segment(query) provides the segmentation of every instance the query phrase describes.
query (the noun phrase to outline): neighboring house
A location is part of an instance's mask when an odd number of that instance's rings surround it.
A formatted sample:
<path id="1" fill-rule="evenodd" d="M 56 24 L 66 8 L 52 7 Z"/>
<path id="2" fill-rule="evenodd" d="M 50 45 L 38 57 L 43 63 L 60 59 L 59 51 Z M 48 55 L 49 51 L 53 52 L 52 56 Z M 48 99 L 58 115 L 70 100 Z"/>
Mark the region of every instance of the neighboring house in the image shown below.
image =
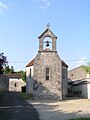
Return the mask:
<path id="1" fill-rule="evenodd" d="M 9 80 L 9 91 L 14 91 L 21 92 L 21 87 L 27 84 L 22 80 L 22 75 L 19 73 L 11 73 L 13 74 L 8 74 Z"/>
<path id="2" fill-rule="evenodd" d="M 4 91 L 8 91 L 9 89 L 9 79 L 6 75 L 2 74 L 0 74 L 0 92 Z"/>
<path id="3" fill-rule="evenodd" d="M 49 99 L 62 99 L 67 96 L 68 92 L 68 80 L 67 76 L 68 66 L 64 61 L 62 61 L 57 52 L 56 48 L 56 44 L 57 38 L 54 34 L 50 29 L 48 26 L 47 29 L 38 37 L 39 39 L 39 50 L 35 58 L 26 65 L 26 94 L 29 95 L 33 95 L 34 98 Z"/>
<path id="4" fill-rule="evenodd" d="M 74 69 L 73 69 L 68 72 L 69 80 L 69 92 L 72 92 L 72 94 L 78 96 L 90 99 L 90 78 L 89 73 L 88 75 L 83 66 L 83 65 L 78 67 Z"/>

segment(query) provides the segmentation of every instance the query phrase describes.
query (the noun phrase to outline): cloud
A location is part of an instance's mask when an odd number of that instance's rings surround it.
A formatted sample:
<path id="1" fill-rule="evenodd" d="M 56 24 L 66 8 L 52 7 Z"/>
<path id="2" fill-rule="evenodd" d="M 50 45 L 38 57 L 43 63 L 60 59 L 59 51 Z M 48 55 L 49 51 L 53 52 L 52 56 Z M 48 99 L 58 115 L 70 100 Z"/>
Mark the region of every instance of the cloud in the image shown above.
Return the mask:
<path id="1" fill-rule="evenodd" d="M 5 9 L 8 9 L 9 7 L 9 5 L 2 2 L 0 2 L 0 13 L 3 13 Z"/>
<path id="2" fill-rule="evenodd" d="M 38 2 L 39 4 L 39 8 L 41 9 L 45 9 L 47 8 L 52 4 L 48 1 L 50 0 L 33 0 L 34 2 Z"/>
<path id="3" fill-rule="evenodd" d="M 85 64 L 86 62 L 86 57 L 82 57 L 78 62 L 77 60 L 77 67 Z"/>

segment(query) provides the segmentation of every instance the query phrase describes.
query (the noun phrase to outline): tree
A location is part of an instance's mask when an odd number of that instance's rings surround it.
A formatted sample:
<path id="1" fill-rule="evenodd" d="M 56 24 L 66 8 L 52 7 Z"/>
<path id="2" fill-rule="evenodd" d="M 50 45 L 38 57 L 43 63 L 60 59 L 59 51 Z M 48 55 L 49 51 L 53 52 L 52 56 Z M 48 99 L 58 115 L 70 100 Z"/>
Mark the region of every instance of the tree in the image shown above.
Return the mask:
<path id="1" fill-rule="evenodd" d="M 8 66 L 10 65 L 4 67 L 4 72 L 5 74 L 14 73 L 14 67 L 12 65 L 11 68 Z"/>
<path id="2" fill-rule="evenodd" d="M 3 72 L 3 67 L 8 63 L 7 58 L 8 57 L 4 56 L 4 53 L 0 53 L 0 74 L 3 74 L 4 70 Z"/>
<path id="3" fill-rule="evenodd" d="M 90 62 L 88 62 L 85 67 L 84 65 L 83 67 L 88 75 L 89 73 L 90 75 Z"/>
<path id="4" fill-rule="evenodd" d="M 4 71 L 5 75 L 6 74 L 10 73 L 10 69 L 9 66 L 5 66 Z"/>
<path id="5" fill-rule="evenodd" d="M 26 72 L 22 70 L 21 70 L 16 73 L 20 73 L 22 76 L 22 80 L 26 82 Z"/>
<path id="6" fill-rule="evenodd" d="M 15 67 L 11 66 L 10 73 L 14 73 L 14 68 Z"/>

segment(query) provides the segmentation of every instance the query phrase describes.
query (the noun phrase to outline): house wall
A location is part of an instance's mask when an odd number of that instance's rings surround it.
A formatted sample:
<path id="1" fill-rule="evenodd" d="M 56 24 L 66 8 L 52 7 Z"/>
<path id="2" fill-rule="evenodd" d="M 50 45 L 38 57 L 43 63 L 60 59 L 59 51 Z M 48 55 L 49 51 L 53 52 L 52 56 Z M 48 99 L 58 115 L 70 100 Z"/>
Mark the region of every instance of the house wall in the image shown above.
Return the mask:
<path id="1" fill-rule="evenodd" d="M 88 99 L 90 99 L 90 83 L 88 83 Z"/>
<path id="2" fill-rule="evenodd" d="M 85 98 L 90 99 L 90 83 L 88 82 L 83 84 L 82 84 L 80 88 L 82 92 L 81 95 L 81 96 Z"/>
<path id="3" fill-rule="evenodd" d="M 15 78 L 9 78 L 9 91 L 16 91 L 21 92 L 21 87 L 27 84 L 21 79 Z"/>
<path id="4" fill-rule="evenodd" d="M 31 67 L 26 67 L 26 84 L 27 82 L 26 87 L 26 93 L 28 96 L 32 94 L 33 94 L 33 82 L 34 70 L 34 66 L 29 66 Z M 30 73 L 30 68 L 31 70 L 31 76 Z"/>
<path id="5" fill-rule="evenodd" d="M 0 91 L 8 91 L 9 89 L 9 78 L 5 75 L 0 75 Z"/>
<path id="6" fill-rule="evenodd" d="M 67 76 L 68 71 L 67 73 L 67 67 L 62 66 L 62 84 L 63 94 L 63 98 L 67 96 L 68 94 L 68 76 L 67 78 L 68 74 Z"/>
<path id="7" fill-rule="evenodd" d="M 72 70 L 70 70 L 68 76 L 69 74 L 69 79 L 74 80 L 83 80 L 88 82 L 84 83 L 84 81 L 81 85 L 73 86 L 72 87 L 73 91 L 81 91 L 81 97 L 87 98 L 90 99 L 90 83 L 87 81 L 90 81 L 89 78 L 90 80 L 90 75 L 86 73 L 86 72 L 83 67 L 84 66 L 79 66 L 81 67 L 78 67 Z"/>
<path id="8" fill-rule="evenodd" d="M 81 97 L 88 98 L 88 84 L 82 84 L 81 87 L 81 93 L 82 91 L 81 96 Z"/>
<path id="9" fill-rule="evenodd" d="M 78 67 L 69 71 L 68 74 L 69 79 L 74 80 L 79 80 L 83 79 L 87 77 L 87 75 L 85 71 L 81 65 L 80 67 Z"/>
<path id="10" fill-rule="evenodd" d="M 28 77 L 29 76 L 30 78 L 30 68 L 31 70 L 31 77 L 33 77 L 34 73 L 34 66 L 29 66 L 31 67 L 27 67 L 26 70 L 26 77 Z"/>

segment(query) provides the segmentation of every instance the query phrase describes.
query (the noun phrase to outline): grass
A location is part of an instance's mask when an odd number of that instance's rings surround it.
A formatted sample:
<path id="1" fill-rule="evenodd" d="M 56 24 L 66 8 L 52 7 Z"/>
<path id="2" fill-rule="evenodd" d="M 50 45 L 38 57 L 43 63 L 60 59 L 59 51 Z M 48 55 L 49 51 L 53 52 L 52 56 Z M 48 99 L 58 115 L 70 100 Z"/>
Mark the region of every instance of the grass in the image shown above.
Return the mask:
<path id="1" fill-rule="evenodd" d="M 27 96 L 26 93 L 22 92 L 20 95 L 20 98 L 24 100 L 28 100 L 29 99 L 33 100 L 33 96 L 31 95 Z"/>
<path id="2" fill-rule="evenodd" d="M 76 118 L 74 119 L 68 119 L 71 120 L 90 120 L 90 118 Z"/>

